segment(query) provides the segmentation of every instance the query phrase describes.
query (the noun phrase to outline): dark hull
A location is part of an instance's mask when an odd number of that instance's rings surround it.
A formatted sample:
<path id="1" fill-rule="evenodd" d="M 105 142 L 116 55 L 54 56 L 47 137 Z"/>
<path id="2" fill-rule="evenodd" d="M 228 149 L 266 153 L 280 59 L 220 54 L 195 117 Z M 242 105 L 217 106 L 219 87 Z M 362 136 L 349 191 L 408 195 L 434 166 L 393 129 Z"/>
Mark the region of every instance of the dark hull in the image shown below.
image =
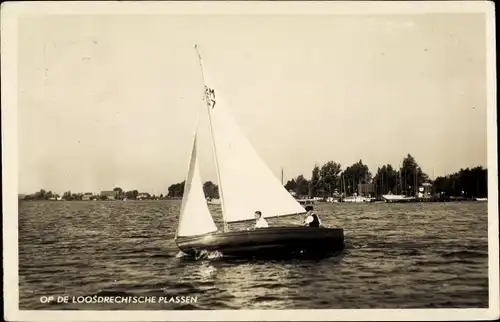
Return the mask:
<path id="1" fill-rule="evenodd" d="M 179 237 L 175 240 L 178 247 L 182 252 L 196 257 L 203 251 L 218 251 L 225 257 L 281 257 L 285 256 L 306 254 L 313 255 L 325 255 L 344 249 L 344 236 L 343 229 L 335 228 L 288 227 L 273 227 L 247 231 L 219 232 L 210 234 L 188 237 Z"/>

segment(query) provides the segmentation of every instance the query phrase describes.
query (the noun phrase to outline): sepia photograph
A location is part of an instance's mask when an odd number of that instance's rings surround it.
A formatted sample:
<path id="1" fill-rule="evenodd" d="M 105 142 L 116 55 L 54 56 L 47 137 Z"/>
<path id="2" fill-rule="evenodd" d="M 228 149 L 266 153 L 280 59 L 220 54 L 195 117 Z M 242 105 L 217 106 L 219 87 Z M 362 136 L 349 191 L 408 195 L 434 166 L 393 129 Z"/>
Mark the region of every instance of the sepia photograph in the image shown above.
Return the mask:
<path id="1" fill-rule="evenodd" d="M 5 319 L 21 321 L 316 320 L 361 320 L 499 319 L 498 190 L 494 3 L 485 1 L 409 2 L 146 2 L 8 2 L 2 4 L 2 122 Z"/>

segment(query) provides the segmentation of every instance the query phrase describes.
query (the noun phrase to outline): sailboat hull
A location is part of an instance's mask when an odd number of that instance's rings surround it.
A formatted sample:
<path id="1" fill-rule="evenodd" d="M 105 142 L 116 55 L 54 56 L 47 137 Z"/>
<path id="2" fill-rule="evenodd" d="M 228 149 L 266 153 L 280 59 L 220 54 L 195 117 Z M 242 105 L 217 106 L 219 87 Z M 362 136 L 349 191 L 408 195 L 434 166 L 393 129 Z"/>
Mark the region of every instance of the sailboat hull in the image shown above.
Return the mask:
<path id="1" fill-rule="evenodd" d="M 250 231 L 219 232 L 210 234 L 188 237 L 177 237 L 176 244 L 181 251 L 189 255 L 196 256 L 202 251 L 218 251 L 225 257 L 278 257 L 303 254 L 324 255 L 344 249 L 344 236 L 343 229 L 337 228 L 288 227 L 274 227 L 270 228 L 263 228 Z"/>

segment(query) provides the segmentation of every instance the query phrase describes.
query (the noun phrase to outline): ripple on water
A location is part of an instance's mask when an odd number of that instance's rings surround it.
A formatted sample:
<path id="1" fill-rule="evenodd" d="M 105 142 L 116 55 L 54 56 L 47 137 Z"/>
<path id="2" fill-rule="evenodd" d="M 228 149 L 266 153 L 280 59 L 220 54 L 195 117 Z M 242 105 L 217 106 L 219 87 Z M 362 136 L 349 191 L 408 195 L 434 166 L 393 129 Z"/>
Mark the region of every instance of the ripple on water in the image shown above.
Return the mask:
<path id="1" fill-rule="evenodd" d="M 318 260 L 285 260 L 267 261 L 233 260 L 222 258 L 207 258 L 197 261 L 181 256 L 173 241 L 180 204 L 176 201 L 99 202 L 21 202 L 19 218 L 19 247 L 20 309 L 80 310 L 85 309 L 118 310 L 211 309 L 390 308 L 446 308 L 488 307 L 488 292 L 487 205 L 482 203 L 378 204 L 318 204 L 317 209 L 325 225 L 344 227 L 347 247 L 339 256 Z M 198 296 L 198 302 L 189 304 L 97 305 L 68 304 L 48 306 L 40 303 L 39 296 L 49 294 L 75 296 L 95 295 L 126 296 L 142 295 L 157 296 L 172 296 L 181 295 Z M 272 226 L 300 222 L 300 218 L 286 217 L 269 220 Z M 210 206 L 215 212 L 216 223 L 220 225 L 220 209 Z"/>

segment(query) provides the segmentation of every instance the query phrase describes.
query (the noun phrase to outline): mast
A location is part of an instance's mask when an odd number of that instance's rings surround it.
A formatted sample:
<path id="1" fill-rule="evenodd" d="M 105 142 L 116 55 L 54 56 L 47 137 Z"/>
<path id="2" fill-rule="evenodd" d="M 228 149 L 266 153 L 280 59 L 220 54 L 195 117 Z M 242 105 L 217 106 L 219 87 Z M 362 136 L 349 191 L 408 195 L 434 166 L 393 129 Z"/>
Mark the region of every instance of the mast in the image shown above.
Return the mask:
<path id="1" fill-rule="evenodd" d="M 407 196 L 407 173 L 405 168 L 403 173 L 402 171 L 402 185 L 403 183 L 402 190 L 402 194 L 406 196 Z"/>
<path id="2" fill-rule="evenodd" d="M 211 137 L 212 146 L 214 157 L 214 159 L 219 187 L 219 193 L 221 201 L 222 212 L 223 222 L 224 224 L 223 229 L 224 233 L 228 231 L 228 224 L 225 217 L 226 212 L 224 199 L 223 194 L 223 188 L 219 168 L 217 153 L 216 145 L 213 130 L 212 119 L 211 119 L 209 102 L 207 101 L 206 92 L 207 86 L 205 82 L 205 76 L 204 74 L 202 58 L 199 50 L 197 44 L 195 44 L 194 47 L 197 53 L 199 60 L 200 68 L 202 76 L 204 87 L 204 94 L 203 99 L 206 103 L 209 121 Z"/>
<path id="3" fill-rule="evenodd" d="M 344 188 L 343 190 L 344 181 L 343 174 L 343 173 L 342 171 L 341 176 L 340 189 L 340 193 L 342 199 L 342 197 Z"/>
<path id="4" fill-rule="evenodd" d="M 345 175 L 343 175 L 343 188 L 344 192 L 343 190 L 344 197 L 347 197 L 346 186 Z"/>
<path id="5" fill-rule="evenodd" d="M 415 176 L 415 194 L 417 198 L 418 196 L 419 191 L 418 178 L 418 167 L 416 167 Z"/>
<path id="6" fill-rule="evenodd" d="M 400 168 L 397 172 L 396 179 L 396 195 L 398 194 L 398 190 L 400 185 L 401 185 L 401 184 L 400 180 L 401 182 L 400 170 L 401 172 Z"/>
<path id="7" fill-rule="evenodd" d="M 401 192 L 400 190 L 401 195 L 405 194 L 403 192 L 403 186 L 404 184 L 402 174 L 402 168 L 400 168 L 399 175 L 399 180 L 400 178 L 399 182 L 400 188 Z"/>
<path id="8" fill-rule="evenodd" d="M 381 176 L 380 177 L 380 195 L 383 195 L 384 193 L 384 182 L 383 171 L 380 171 Z"/>
<path id="9" fill-rule="evenodd" d="M 283 185 L 284 182 L 284 176 L 283 167 L 281 170 L 281 182 L 283 186 L 284 184 Z"/>
<path id="10" fill-rule="evenodd" d="M 417 186 L 416 179 L 417 175 L 416 174 L 417 168 L 415 165 L 415 170 L 413 174 L 413 188 L 412 188 L 414 191 L 414 196 L 416 197 L 418 196 L 417 191 Z"/>

